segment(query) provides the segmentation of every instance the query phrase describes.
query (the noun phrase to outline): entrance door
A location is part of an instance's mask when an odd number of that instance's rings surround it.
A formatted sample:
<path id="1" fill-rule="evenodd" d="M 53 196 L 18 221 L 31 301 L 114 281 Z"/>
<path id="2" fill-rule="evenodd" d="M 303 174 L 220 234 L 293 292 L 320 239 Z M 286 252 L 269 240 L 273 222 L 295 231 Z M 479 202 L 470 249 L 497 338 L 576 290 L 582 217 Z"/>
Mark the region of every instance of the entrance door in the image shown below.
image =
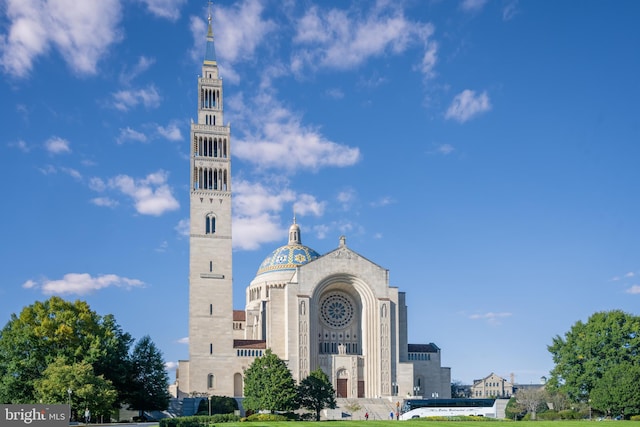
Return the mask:
<path id="1" fill-rule="evenodd" d="M 365 396 L 365 383 L 363 380 L 359 380 L 358 383 L 358 398 L 364 398 Z"/>
<path id="2" fill-rule="evenodd" d="M 349 396 L 347 396 L 348 384 L 348 379 L 339 379 L 341 378 L 337 379 L 337 397 L 341 398 L 345 398 Z"/>

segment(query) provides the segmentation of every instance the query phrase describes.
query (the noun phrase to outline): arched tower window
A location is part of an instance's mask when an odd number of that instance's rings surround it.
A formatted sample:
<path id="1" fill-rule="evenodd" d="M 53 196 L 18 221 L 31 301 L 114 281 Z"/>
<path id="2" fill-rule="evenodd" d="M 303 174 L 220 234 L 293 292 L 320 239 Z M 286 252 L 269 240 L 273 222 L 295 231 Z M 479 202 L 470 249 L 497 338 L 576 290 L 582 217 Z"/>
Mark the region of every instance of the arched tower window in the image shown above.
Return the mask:
<path id="1" fill-rule="evenodd" d="M 213 213 L 209 213 L 206 217 L 205 234 L 213 234 L 215 233 L 216 221 L 215 215 Z"/>

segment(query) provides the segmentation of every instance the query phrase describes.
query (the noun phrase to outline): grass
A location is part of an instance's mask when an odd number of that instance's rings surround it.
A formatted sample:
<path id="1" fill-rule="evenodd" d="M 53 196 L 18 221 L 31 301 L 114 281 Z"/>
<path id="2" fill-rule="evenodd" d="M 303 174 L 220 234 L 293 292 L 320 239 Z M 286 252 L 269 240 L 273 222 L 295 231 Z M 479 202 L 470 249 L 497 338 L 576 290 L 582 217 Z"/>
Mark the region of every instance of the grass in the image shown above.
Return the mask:
<path id="1" fill-rule="evenodd" d="M 236 422 L 232 423 L 216 424 L 216 427 L 378 427 L 395 425 L 397 427 L 505 427 L 505 424 L 510 424 L 514 427 L 586 427 L 598 422 L 594 419 L 590 420 L 544 421 L 520 421 L 516 422 L 508 420 L 474 421 L 430 421 L 423 419 L 416 419 L 405 421 L 377 420 L 363 421 L 365 420 L 341 421 L 326 421 L 314 422 L 310 421 L 290 422 L 268 421 L 270 422 Z M 621 422 L 625 425 L 632 424 L 627 427 L 640 427 L 640 422 L 628 421 L 613 421 L 607 420 L 600 423 L 616 423 L 617 427 Z M 604 427 L 599 423 L 598 427 Z"/>

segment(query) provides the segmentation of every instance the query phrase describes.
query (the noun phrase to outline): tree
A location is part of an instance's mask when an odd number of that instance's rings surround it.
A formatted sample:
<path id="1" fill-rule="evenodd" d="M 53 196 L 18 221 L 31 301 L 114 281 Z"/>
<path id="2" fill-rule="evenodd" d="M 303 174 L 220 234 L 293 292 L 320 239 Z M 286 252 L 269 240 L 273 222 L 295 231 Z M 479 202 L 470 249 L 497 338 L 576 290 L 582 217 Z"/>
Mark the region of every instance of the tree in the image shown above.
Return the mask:
<path id="1" fill-rule="evenodd" d="M 131 408 L 139 410 L 142 416 L 144 411 L 164 410 L 169 406 L 170 396 L 168 390 L 168 384 L 169 380 L 162 355 L 148 335 L 146 335 L 137 342 L 133 350 L 131 357 L 131 378 L 132 390 L 128 398 Z"/>
<path id="2" fill-rule="evenodd" d="M 547 386 L 553 391 L 558 390 L 565 392 L 572 401 L 588 403 L 590 393 L 604 373 L 610 368 L 623 363 L 640 364 L 640 318 L 617 310 L 606 312 L 599 312 L 592 315 L 585 324 L 578 321 L 564 337 L 556 336 L 548 349 L 552 355 L 555 366 L 552 370 Z"/>
<path id="3" fill-rule="evenodd" d="M 68 302 L 58 297 L 52 297 L 44 302 L 38 302 L 24 308 L 19 315 L 12 314 L 9 321 L 0 332 L 0 401 L 7 403 L 32 403 L 37 401 L 35 395 L 35 382 L 42 376 L 49 365 L 61 357 L 66 365 L 85 362 L 93 366 L 96 375 L 103 375 L 104 379 L 112 380 L 116 387 L 125 387 L 126 383 L 122 377 L 122 370 L 128 366 L 128 351 L 131 341 L 130 335 L 122 332 L 112 316 L 101 317 L 91 309 L 85 301 Z"/>
<path id="4" fill-rule="evenodd" d="M 590 395 L 591 399 L 591 406 L 595 409 L 609 415 L 623 415 L 626 419 L 631 415 L 640 414 L 640 365 L 633 365 L 629 363 L 623 363 L 608 368 L 592 390 Z"/>
<path id="5" fill-rule="evenodd" d="M 276 355 L 272 353 L 270 349 L 267 349 L 262 357 L 256 358 L 252 364 L 244 371 L 244 390 L 245 398 L 242 405 L 247 409 L 252 410 L 287 411 L 297 409 L 296 388 L 292 375 L 284 362 Z"/>
<path id="6" fill-rule="evenodd" d="M 535 420 L 537 412 L 546 408 L 546 391 L 542 388 L 526 388 L 524 389 L 518 389 L 515 394 L 515 399 L 517 404 L 520 409 L 530 414 L 531 420 Z"/>
<path id="7" fill-rule="evenodd" d="M 321 410 L 327 407 L 333 409 L 336 407 L 335 392 L 331 383 L 327 375 L 319 368 L 311 372 L 309 376 L 302 380 L 298 387 L 299 405 L 315 412 L 316 421 L 320 421 L 320 414 Z"/>
<path id="8" fill-rule="evenodd" d="M 117 398 L 117 393 L 111 382 L 100 375 L 95 375 L 93 367 L 86 362 L 80 362 L 68 365 L 63 357 L 59 357 L 46 368 L 42 377 L 34 382 L 35 398 L 39 401 L 63 404 L 71 400 L 72 412 L 83 413 L 85 408 L 89 408 L 92 414 L 99 415 L 109 415 Z M 71 393 L 67 394 L 69 389 Z"/>

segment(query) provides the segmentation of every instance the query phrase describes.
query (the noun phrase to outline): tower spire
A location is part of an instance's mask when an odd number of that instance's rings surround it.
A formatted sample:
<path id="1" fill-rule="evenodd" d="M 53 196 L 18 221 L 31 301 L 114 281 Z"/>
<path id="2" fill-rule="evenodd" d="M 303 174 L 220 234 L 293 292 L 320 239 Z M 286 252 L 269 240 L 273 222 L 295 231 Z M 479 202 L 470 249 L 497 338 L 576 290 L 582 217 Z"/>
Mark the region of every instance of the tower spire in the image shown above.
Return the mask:
<path id="1" fill-rule="evenodd" d="M 213 1 L 209 0 L 208 5 L 209 10 L 208 17 L 208 28 L 206 40 L 206 47 L 204 60 L 204 64 L 216 64 L 216 57 L 215 52 L 214 37 L 212 27 L 212 11 L 211 13 L 212 6 L 212 2 Z"/>

